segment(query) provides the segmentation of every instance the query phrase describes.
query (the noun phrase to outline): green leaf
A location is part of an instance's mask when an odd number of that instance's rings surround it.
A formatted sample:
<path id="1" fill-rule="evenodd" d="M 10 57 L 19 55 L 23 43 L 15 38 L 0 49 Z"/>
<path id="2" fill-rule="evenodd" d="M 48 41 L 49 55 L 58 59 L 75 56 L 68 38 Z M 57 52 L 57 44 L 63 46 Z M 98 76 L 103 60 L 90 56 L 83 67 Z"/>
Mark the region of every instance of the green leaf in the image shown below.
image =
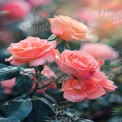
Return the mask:
<path id="1" fill-rule="evenodd" d="M 45 120 L 47 120 L 49 116 L 54 115 L 54 112 L 52 108 L 50 103 L 46 101 L 48 100 L 42 98 L 38 99 L 38 98 L 34 100 L 32 100 L 33 106 L 33 108 L 31 112 L 28 117 L 23 121 L 26 122 L 45 122 Z"/>
<path id="2" fill-rule="evenodd" d="M 0 69 L 3 68 L 7 67 L 7 65 L 0 63 Z"/>
<path id="3" fill-rule="evenodd" d="M 58 37 L 56 35 L 52 34 L 48 39 L 48 41 L 51 41 L 56 39 Z"/>
<path id="4" fill-rule="evenodd" d="M 27 100 L 22 100 L 24 101 L 20 100 L 22 101 L 17 100 L 19 101 L 15 100 L 11 101 L 6 105 L 5 106 L 5 110 L 4 110 L 6 118 L 7 117 L 15 117 L 19 119 L 20 120 L 22 120 L 26 118 L 32 110 L 32 103 L 29 99 Z"/>
<path id="5" fill-rule="evenodd" d="M 61 90 L 53 89 L 47 89 L 46 92 L 48 94 L 54 98 L 57 102 L 62 102 L 66 100 L 63 98 L 63 92 Z"/>
<path id="6" fill-rule="evenodd" d="M 107 122 L 122 122 L 122 116 L 121 118 L 119 117 L 113 117 Z"/>
<path id="7" fill-rule="evenodd" d="M 1 82 L 2 80 L 6 80 L 11 79 L 17 76 L 20 72 L 20 68 L 16 67 L 8 66 L 4 68 L 1 68 L 0 71 L 0 78 Z"/>
<path id="8" fill-rule="evenodd" d="M 20 122 L 20 120 L 19 120 L 15 117 L 10 118 L 6 118 L 0 117 L 0 122 Z"/>
<path id="9" fill-rule="evenodd" d="M 33 80 L 28 76 L 24 75 L 18 75 L 16 78 L 16 82 L 15 80 L 16 84 L 16 85 L 13 89 L 13 94 L 14 96 L 23 94 L 27 92 L 31 89 L 33 84 Z"/>
<path id="10" fill-rule="evenodd" d="M 9 99 L 8 95 L 5 94 L 3 90 L 4 89 L 0 87 L 0 103 L 7 101 Z"/>

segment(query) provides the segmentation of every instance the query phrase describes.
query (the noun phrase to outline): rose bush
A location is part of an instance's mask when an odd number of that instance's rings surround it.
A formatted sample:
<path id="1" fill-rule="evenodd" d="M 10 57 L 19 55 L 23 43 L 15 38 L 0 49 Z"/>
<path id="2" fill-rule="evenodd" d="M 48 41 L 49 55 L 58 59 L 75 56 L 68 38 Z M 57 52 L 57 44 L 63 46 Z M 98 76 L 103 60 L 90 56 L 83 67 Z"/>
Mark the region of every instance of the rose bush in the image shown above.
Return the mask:
<path id="1" fill-rule="evenodd" d="M 99 43 L 88 43 L 84 44 L 81 48 L 81 51 L 84 51 L 88 53 L 97 59 L 116 59 L 118 56 L 118 52 L 114 51 L 111 47 L 105 44 Z"/>
<path id="2" fill-rule="evenodd" d="M 122 56 L 121 49 L 122 41 L 121 28 L 122 18 L 121 20 L 122 5 L 120 0 L 0 0 L 0 51 L 1 49 L 0 58 L 0 121 L 3 122 L 67 122 L 110 122 L 117 122 L 122 120 L 122 107 L 121 103 L 122 83 Z"/>

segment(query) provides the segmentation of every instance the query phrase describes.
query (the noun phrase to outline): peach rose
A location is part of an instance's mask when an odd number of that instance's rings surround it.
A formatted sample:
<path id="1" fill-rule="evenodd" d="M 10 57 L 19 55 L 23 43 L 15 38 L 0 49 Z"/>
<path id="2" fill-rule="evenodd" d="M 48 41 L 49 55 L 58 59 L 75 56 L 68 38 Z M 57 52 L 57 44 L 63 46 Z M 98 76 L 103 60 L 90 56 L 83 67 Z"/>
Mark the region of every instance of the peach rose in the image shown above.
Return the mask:
<path id="1" fill-rule="evenodd" d="M 88 53 L 97 59 L 101 58 L 104 59 L 114 59 L 118 57 L 118 52 L 114 51 L 110 46 L 100 43 L 86 43 L 88 44 L 84 44 L 81 49 L 81 51 L 84 51 Z"/>
<path id="2" fill-rule="evenodd" d="M 97 71 L 99 72 L 95 72 L 93 77 L 87 80 L 78 80 L 71 78 L 67 79 L 64 83 L 62 87 L 62 89 L 64 92 L 64 98 L 68 100 L 68 101 L 75 102 L 79 102 L 86 99 L 95 99 L 100 97 L 104 95 L 108 92 L 112 92 L 117 88 L 112 81 L 108 80 L 104 73 Z"/>
<path id="3" fill-rule="evenodd" d="M 88 30 L 87 26 L 82 23 L 78 22 L 79 21 L 74 20 L 71 18 L 67 16 L 58 15 L 60 16 L 55 16 L 55 18 L 49 18 L 49 21 L 51 25 L 51 32 L 56 35 L 65 40 L 65 41 L 69 41 L 76 40 L 85 39 L 86 37 L 86 33 L 87 35 Z"/>
<path id="4" fill-rule="evenodd" d="M 100 67 L 103 63 L 103 60 L 97 60 L 96 62 L 95 58 L 88 54 L 84 52 L 80 51 L 74 51 L 66 50 L 61 53 L 63 54 L 61 54 L 57 51 L 55 51 L 55 56 L 57 65 L 59 66 L 60 70 L 65 73 L 73 76 L 79 78 L 86 78 L 84 79 L 91 77 L 97 69 L 98 71 Z"/>
<path id="5" fill-rule="evenodd" d="M 19 65 L 24 64 L 28 62 L 29 62 L 30 66 L 35 66 L 42 65 L 47 62 L 53 62 L 55 58 L 54 57 L 54 52 L 56 45 L 56 41 L 48 42 L 48 41 L 43 39 L 43 40 L 37 37 L 29 37 L 24 40 L 23 40 L 18 43 L 13 43 L 9 46 L 8 51 L 13 55 L 8 59 L 5 61 L 10 61 L 11 63 L 11 64 L 15 65 Z"/>
<path id="6" fill-rule="evenodd" d="M 35 7 L 44 5 L 50 2 L 50 0 L 27 0 L 30 4 L 31 6 Z"/>
<path id="7" fill-rule="evenodd" d="M 12 88 L 16 85 L 15 80 L 15 78 L 8 80 L 0 81 L 0 86 L 5 90 L 3 91 L 7 94 L 10 94 L 12 92 Z"/>

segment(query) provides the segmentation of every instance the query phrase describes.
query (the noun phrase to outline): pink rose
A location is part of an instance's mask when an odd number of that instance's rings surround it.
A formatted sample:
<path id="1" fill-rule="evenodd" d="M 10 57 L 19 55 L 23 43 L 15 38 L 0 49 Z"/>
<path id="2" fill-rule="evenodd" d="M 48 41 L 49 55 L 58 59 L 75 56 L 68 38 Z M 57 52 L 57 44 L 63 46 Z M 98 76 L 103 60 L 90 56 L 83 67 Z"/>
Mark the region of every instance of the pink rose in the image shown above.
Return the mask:
<path id="1" fill-rule="evenodd" d="M 26 0 L 34 7 L 42 5 L 49 3 L 50 0 Z"/>
<path id="2" fill-rule="evenodd" d="M 84 44 L 81 48 L 81 51 L 84 51 L 88 53 L 97 59 L 101 59 L 99 58 L 106 59 L 114 59 L 118 57 L 118 52 L 114 51 L 110 46 L 100 43 L 86 43 L 88 44 Z"/>
<path id="3" fill-rule="evenodd" d="M 30 6 L 26 1 L 22 0 L 17 0 L 19 1 L 15 0 L 12 0 L 10 1 L 3 6 L 2 9 L 3 10 L 8 12 L 8 14 L 6 14 L 6 17 L 9 19 L 18 19 L 16 20 L 21 19 L 22 19 L 30 13 L 31 7 Z"/>
<path id="4" fill-rule="evenodd" d="M 8 80 L 0 81 L 0 86 L 5 90 L 3 91 L 7 94 L 10 94 L 12 91 L 12 89 L 15 85 L 15 78 Z"/>
<path id="5" fill-rule="evenodd" d="M 79 21 L 74 20 L 71 18 L 67 16 L 66 16 L 58 15 L 60 16 L 56 16 L 53 18 L 49 18 L 49 20 L 51 27 L 51 32 L 56 35 L 65 40 L 66 41 L 78 40 L 85 39 L 86 37 L 86 33 L 87 35 L 88 30 L 87 26 L 82 23 L 78 22 Z"/>
<path id="6" fill-rule="evenodd" d="M 81 8 L 76 11 L 76 15 L 78 19 L 84 22 L 88 22 L 91 18 L 92 20 L 93 15 L 91 13 L 90 15 L 90 10 L 87 8 Z"/>
<path id="7" fill-rule="evenodd" d="M 55 58 L 54 57 L 54 52 L 56 45 L 56 41 L 54 41 L 48 42 L 48 41 L 43 39 L 43 40 L 37 37 L 29 37 L 24 40 L 23 40 L 18 43 L 13 43 L 9 46 L 8 51 L 13 55 L 8 59 L 5 61 L 9 61 L 12 63 L 10 64 L 17 65 L 21 65 L 26 63 L 29 62 L 30 66 L 35 66 L 42 65 L 47 62 L 53 62 Z"/>
<path id="8" fill-rule="evenodd" d="M 68 101 L 75 102 L 79 102 L 86 99 L 95 99 L 100 97 L 104 95 L 108 92 L 112 92 L 117 88 L 112 81 L 108 80 L 104 73 L 97 71 L 99 72 L 95 72 L 93 77 L 89 79 L 85 80 L 77 80 L 73 78 L 70 78 L 65 81 L 62 87 L 62 89 L 64 92 L 64 98 L 68 100 Z"/>
<path id="9" fill-rule="evenodd" d="M 87 79 L 91 77 L 97 69 L 98 71 L 100 67 L 103 63 L 103 60 L 97 60 L 96 62 L 95 58 L 88 54 L 84 52 L 80 51 L 74 51 L 66 50 L 61 53 L 63 54 L 61 54 L 57 51 L 55 52 L 56 62 L 60 69 L 61 70 L 65 73 L 81 79 L 81 78 L 85 79 L 84 78 L 86 79 L 87 77 Z"/>

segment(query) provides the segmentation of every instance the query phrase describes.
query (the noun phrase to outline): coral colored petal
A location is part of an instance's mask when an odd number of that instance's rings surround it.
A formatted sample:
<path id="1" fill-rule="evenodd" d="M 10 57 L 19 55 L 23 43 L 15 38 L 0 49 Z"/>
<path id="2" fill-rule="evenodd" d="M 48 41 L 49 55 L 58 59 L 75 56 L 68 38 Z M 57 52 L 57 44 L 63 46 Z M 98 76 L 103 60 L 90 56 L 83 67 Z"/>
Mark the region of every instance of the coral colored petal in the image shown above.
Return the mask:
<path id="1" fill-rule="evenodd" d="M 104 64 L 104 60 L 99 59 L 96 61 L 100 64 L 98 65 L 101 66 Z"/>
<path id="2" fill-rule="evenodd" d="M 52 18 L 53 19 L 48 19 L 51 25 L 51 32 L 57 35 L 62 35 L 64 31 L 60 23 L 56 21 L 56 20 Z M 52 25 L 52 23 L 53 23 L 53 24 Z"/>
<path id="3" fill-rule="evenodd" d="M 103 88 L 104 86 L 104 88 L 107 92 L 111 92 L 115 91 L 116 87 L 117 88 L 114 84 L 114 82 L 109 80 L 104 80 L 106 81 L 101 81 L 101 83 L 100 83 Z"/>
<path id="4" fill-rule="evenodd" d="M 15 60 L 14 60 L 10 62 L 12 65 L 16 65 L 17 66 L 25 64 L 26 63 L 22 63 Z"/>
<path id="5" fill-rule="evenodd" d="M 52 54 L 48 54 L 44 56 L 37 59 L 33 60 L 29 62 L 30 66 L 37 66 L 42 65 L 47 62 L 53 62 L 55 59 L 53 54 L 51 55 Z"/>
<path id="6" fill-rule="evenodd" d="M 101 87 L 99 87 L 93 92 L 95 93 L 90 94 L 86 94 L 88 95 L 87 98 L 90 99 L 95 99 L 100 97 L 104 95 L 105 94 L 106 94 L 105 90 Z"/>
<path id="7" fill-rule="evenodd" d="M 67 90 L 65 91 L 63 96 L 65 96 L 63 97 L 69 101 L 74 102 L 79 102 L 85 99 L 85 94 L 81 92 L 81 90 L 74 89 L 72 90 Z"/>
<path id="8" fill-rule="evenodd" d="M 71 90 L 77 86 L 78 84 L 79 83 L 75 80 L 76 79 L 70 78 L 65 81 L 64 82 L 62 88 L 63 91 L 67 90 Z"/>

